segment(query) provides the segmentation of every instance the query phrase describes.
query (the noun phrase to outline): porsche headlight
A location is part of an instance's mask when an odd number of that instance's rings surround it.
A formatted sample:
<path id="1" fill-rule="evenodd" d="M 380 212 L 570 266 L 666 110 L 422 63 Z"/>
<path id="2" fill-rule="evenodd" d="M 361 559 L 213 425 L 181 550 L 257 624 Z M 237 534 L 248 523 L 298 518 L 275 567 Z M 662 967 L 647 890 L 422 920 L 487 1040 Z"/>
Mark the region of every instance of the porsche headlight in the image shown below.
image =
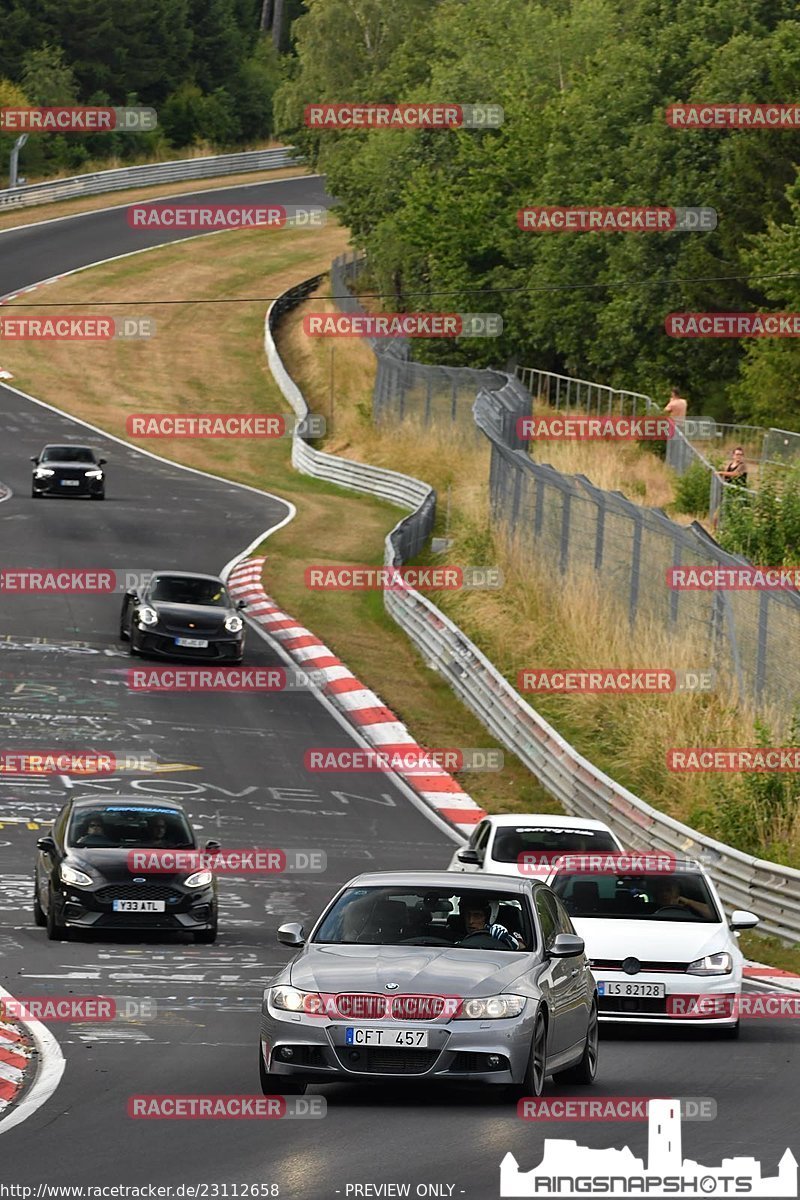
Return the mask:
<path id="1" fill-rule="evenodd" d="M 62 863 L 60 870 L 60 879 L 65 883 L 74 886 L 82 887 L 91 886 L 93 881 L 89 875 L 82 871 Z"/>
<path id="2" fill-rule="evenodd" d="M 199 888 L 208 886 L 213 881 L 213 873 L 209 870 L 206 869 L 195 872 L 188 876 L 184 882 L 185 886 L 192 888 Z"/>
<path id="3" fill-rule="evenodd" d="M 241 631 L 243 627 L 243 622 L 242 618 L 235 614 L 227 617 L 224 623 L 226 630 L 232 633 L 237 633 Z"/>
<path id="4" fill-rule="evenodd" d="M 700 976 L 710 976 L 730 974 L 733 970 L 732 957 L 728 952 L 720 952 L 697 959 L 690 963 L 687 969 L 687 973 Z"/>
<path id="5" fill-rule="evenodd" d="M 483 1020 L 502 1019 L 518 1017 L 524 1009 L 526 1002 L 526 997 L 514 995 L 499 995 L 494 997 L 469 999 L 464 1002 L 458 1015 L 458 1019 L 479 1019 Z"/>
<path id="6" fill-rule="evenodd" d="M 137 613 L 138 620 L 141 625 L 148 626 L 154 626 L 158 621 L 158 614 L 154 608 L 147 606 L 142 606 Z"/>

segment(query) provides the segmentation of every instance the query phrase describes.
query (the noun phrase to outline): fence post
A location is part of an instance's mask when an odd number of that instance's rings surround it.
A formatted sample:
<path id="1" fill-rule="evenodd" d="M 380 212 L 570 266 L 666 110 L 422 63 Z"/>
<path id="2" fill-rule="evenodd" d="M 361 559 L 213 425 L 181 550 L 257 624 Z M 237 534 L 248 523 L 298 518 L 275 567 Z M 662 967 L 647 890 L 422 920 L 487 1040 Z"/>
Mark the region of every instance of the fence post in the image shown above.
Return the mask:
<path id="1" fill-rule="evenodd" d="M 769 611 L 770 595 L 765 589 L 760 592 L 759 605 L 757 648 L 756 673 L 755 689 L 757 702 L 761 700 L 765 681 L 768 640 Z"/>
<path id="2" fill-rule="evenodd" d="M 566 573 L 569 559 L 569 545 L 570 521 L 572 494 L 571 492 L 562 493 L 562 514 L 560 548 L 560 558 L 559 567 L 562 575 Z"/>
<path id="3" fill-rule="evenodd" d="M 643 519 L 641 515 L 634 512 L 633 517 L 633 531 L 630 588 L 629 621 L 632 626 L 635 622 L 638 606 L 640 579 L 640 567 Z"/>

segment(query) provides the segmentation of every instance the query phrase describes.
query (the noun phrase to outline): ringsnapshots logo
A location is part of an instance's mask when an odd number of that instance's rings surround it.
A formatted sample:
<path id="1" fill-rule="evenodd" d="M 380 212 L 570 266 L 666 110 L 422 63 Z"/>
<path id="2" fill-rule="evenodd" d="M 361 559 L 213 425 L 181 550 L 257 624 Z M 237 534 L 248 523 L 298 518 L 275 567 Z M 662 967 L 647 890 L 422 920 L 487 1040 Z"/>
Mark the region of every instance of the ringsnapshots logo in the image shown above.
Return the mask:
<path id="1" fill-rule="evenodd" d="M 504 764 L 504 754 L 500 749 L 475 747 L 425 748 L 412 744 L 387 745 L 376 748 L 354 748 L 320 747 L 305 751 L 303 762 L 305 770 L 311 772 L 398 772 L 410 774 L 439 774 L 443 772 L 487 772 L 502 771 Z"/>
<path id="2" fill-rule="evenodd" d="M 0 109 L 0 133 L 61 133 L 148 132 L 154 130 L 158 125 L 156 110 L 145 107 L 125 107 L 57 106 L 42 107 L 20 106 Z"/>
<path id="3" fill-rule="evenodd" d="M 173 413 L 142 413 L 129 415 L 126 419 L 126 432 L 130 437 L 164 439 L 168 438 L 185 439 L 208 438 L 255 439 L 277 439 L 292 437 L 296 432 L 300 437 L 321 438 L 326 435 L 326 420 L 322 414 L 310 414 L 302 419 L 282 414 L 241 414 L 219 413 L 191 414 Z"/>
<path id="4" fill-rule="evenodd" d="M 500 589 L 504 583 L 502 573 L 498 567 L 469 567 L 447 566 L 423 567 L 408 566 L 392 567 L 376 567 L 357 565 L 311 565 L 304 570 L 305 588 L 320 591 L 404 591 L 410 588 L 422 591 Z"/>
<path id="5" fill-rule="evenodd" d="M 667 315 L 664 324 L 665 333 L 671 338 L 701 338 L 716 339 L 739 338 L 800 338 L 800 312 L 774 313 L 675 312 Z"/>
<path id="6" fill-rule="evenodd" d="M 389 129 L 422 130 L 482 129 L 499 128 L 504 122 L 504 110 L 499 104 L 489 103 L 458 104 L 445 102 L 423 103 L 390 103 L 319 102 L 306 105 L 304 112 L 304 123 L 307 128 L 315 130 L 385 130 Z"/>
<path id="7" fill-rule="evenodd" d="M 675 423 L 671 418 L 654 416 L 634 417 L 615 416 L 595 417 L 583 415 L 527 416 L 518 418 L 516 424 L 517 437 L 521 440 L 536 441 L 587 441 L 591 440 L 610 441 L 628 440 L 637 441 L 668 440 L 674 436 Z"/>
<path id="8" fill-rule="evenodd" d="M 517 225 L 520 230 L 531 232 L 662 232 L 706 232 L 714 230 L 717 225 L 716 209 L 703 207 L 644 207 L 617 205 L 613 206 L 572 207 L 558 206 L 530 206 L 519 209 L 517 213 Z"/>
<path id="9" fill-rule="evenodd" d="M 324 227 L 327 220 L 327 211 L 323 206 L 275 205 L 188 204 L 173 202 L 169 203 L 138 203 L 130 205 L 127 210 L 127 223 L 130 228 L 143 231 L 154 229 L 191 229 L 199 231 L 226 230 L 255 228 L 280 229 L 284 228 L 317 229 Z"/>
<path id="10" fill-rule="evenodd" d="M 577 669 L 528 668 L 518 671 L 517 686 L 521 692 L 540 694 L 599 694 L 670 694 L 688 692 L 712 692 L 715 686 L 715 674 L 713 670 L 695 669 L 643 668 Z"/>
<path id="11" fill-rule="evenodd" d="M 156 323 L 151 317 L 117 316 L 86 316 L 82 317 L 63 315 L 41 316 L 6 316 L 0 316 L 0 340 L 11 341 L 102 341 L 146 339 L 156 335 Z"/>
<path id="12" fill-rule="evenodd" d="M 783 102 L 757 103 L 696 102 L 672 104 L 665 109 L 666 123 L 675 129 L 782 129 L 795 130 L 800 129 L 800 104 Z"/>
<path id="13" fill-rule="evenodd" d="M 503 318 L 497 313 L 443 313 L 389 313 L 379 314 L 357 313 L 308 313 L 303 318 L 303 332 L 310 337 L 381 338 L 460 338 L 497 337 L 503 333 Z"/>
<path id="14" fill-rule="evenodd" d="M 325 1117 L 327 1106 L 325 1098 L 320 1096 L 279 1096 L 224 1094 L 198 1094 L 162 1095 L 135 1095 L 128 1098 L 127 1115 L 134 1119 L 189 1120 L 261 1120 L 288 1119 L 319 1119 Z"/>

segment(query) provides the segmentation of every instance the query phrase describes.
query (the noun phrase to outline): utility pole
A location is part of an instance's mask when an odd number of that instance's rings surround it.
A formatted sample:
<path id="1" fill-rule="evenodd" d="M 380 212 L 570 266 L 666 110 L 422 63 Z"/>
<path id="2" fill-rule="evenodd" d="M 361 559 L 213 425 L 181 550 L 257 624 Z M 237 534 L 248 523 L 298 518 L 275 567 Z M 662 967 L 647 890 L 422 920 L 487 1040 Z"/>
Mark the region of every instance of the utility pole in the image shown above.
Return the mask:
<path id="1" fill-rule="evenodd" d="M 283 53 L 284 47 L 285 0 L 272 0 L 273 11 L 272 16 L 272 26 L 273 44 L 278 53 Z"/>

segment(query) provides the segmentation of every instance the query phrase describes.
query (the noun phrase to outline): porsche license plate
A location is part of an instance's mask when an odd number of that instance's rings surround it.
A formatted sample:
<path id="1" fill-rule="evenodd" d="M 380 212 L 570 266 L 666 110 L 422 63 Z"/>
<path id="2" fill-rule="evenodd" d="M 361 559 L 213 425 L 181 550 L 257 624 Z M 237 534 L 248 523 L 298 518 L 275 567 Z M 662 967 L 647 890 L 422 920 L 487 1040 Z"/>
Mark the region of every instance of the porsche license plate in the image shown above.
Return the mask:
<path id="1" fill-rule="evenodd" d="M 204 639 L 192 638 L 183 638 L 179 637 L 175 639 L 176 645 L 184 647 L 199 648 L 208 648 L 208 641 Z"/>
<path id="2" fill-rule="evenodd" d="M 598 994 L 602 996 L 661 998 L 665 997 L 665 984 L 661 983 L 631 982 L 611 981 L 609 982 L 598 982 Z"/>
<path id="3" fill-rule="evenodd" d="M 113 901 L 113 910 L 117 912 L 146 912 L 156 913 L 165 911 L 165 901 L 161 900 L 133 899 L 117 899 Z"/>
<path id="4" fill-rule="evenodd" d="M 347 1045 L 361 1046 L 426 1048 L 428 1044 L 428 1030 L 392 1029 L 352 1027 L 347 1027 L 345 1031 L 345 1041 Z"/>

